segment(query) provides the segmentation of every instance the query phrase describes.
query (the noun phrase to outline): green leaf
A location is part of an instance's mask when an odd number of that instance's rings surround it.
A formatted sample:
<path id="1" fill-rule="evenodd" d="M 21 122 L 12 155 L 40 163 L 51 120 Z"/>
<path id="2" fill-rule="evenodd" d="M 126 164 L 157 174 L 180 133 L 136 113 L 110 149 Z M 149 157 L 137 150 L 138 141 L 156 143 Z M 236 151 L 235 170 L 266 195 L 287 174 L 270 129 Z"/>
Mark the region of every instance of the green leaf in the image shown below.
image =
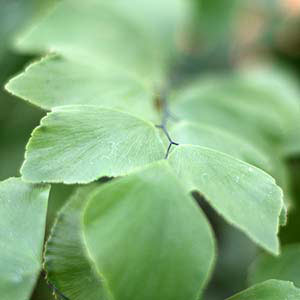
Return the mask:
<path id="1" fill-rule="evenodd" d="M 0 37 L 1 41 L 0 48 L 0 63 L 6 62 L 6 56 L 13 43 L 14 37 L 18 31 L 33 19 L 40 15 L 42 11 L 46 10 L 50 4 L 53 4 L 54 0 L 46 0 L 42 1 L 36 0 L 29 0 L 25 1 L 1 1 L 0 22 Z M 9 67 L 8 64 L 4 66 Z M 1 71 L 2 74 L 2 68 Z"/>
<path id="2" fill-rule="evenodd" d="M 291 118 L 295 119 L 299 114 L 300 107 L 294 94 L 286 97 L 275 88 L 266 80 L 261 79 L 260 82 L 255 77 L 262 78 L 263 76 L 257 71 L 253 76 L 252 72 L 246 73 L 238 73 L 228 76 L 215 76 L 205 77 L 190 84 L 174 92 L 171 98 L 173 102 L 171 108 L 175 115 L 182 120 L 204 123 L 227 129 L 238 136 L 245 138 L 251 143 L 267 149 L 274 152 L 273 144 L 282 140 L 290 128 L 290 122 Z M 280 87 L 286 85 L 276 81 L 276 85 Z"/>
<path id="3" fill-rule="evenodd" d="M 189 5 L 186 1 L 178 0 L 167 0 L 163 2 L 156 0 L 150 2 L 145 0 L 138 1 L 134 0 L 117 1 L 93 0 L 82 1 L 78 0 L 66 0 L 59 4 L 48 17 L 44 19 L 20 38 L 18 47 L 24 51 L 37 53 L 52 51 L 77 61 L 84 61 L 101 66 L 104 61 L 136 72 L 145 77 L 160 81 L 161 74 L 165 72 L 165 67 L 173 56 L 175 47 L 175 34 L 185 21 Z"/>
<path id="4" fill-rule="evenodd" d="M 135 290 L 133 300 L 147 287 L 149 291 L 145 291 L 150 299 L 180 299 L 183 295 L 194 300 L 206 283 L 214 261 L 214 243 L 211 230 L 202 212 L 191 197 L 187 195 L 169 169 L 166 162 L 160 162 L 147 169 L 114 181 L 103 186 L 96 184 L 80 188 L 69 201 L 59 214 L 51 235 L 47 243 L 45 255 L 45 264 L 48 280 L 64 295 L 72 300 L 89 299 L 127 299 L 126 293 Z M 109 280 L 113 274 L 119 275 L 124 268 L 125 273 L 124 280 L 128 280 L 129 285 L 124 282 L 124 292 L 116 282 Z M 101 264 L 90 259 L 101 256 L 106 256 L 103 269 Z M 83 229 L 82 217 L 85 211 L 85 224 Z M 132 276 L 140 276 L 137 281 L 132 280 Z M 178 283 L 183 287 L 178 295 Z M 101 226 L 94 232 L 95 226 Z M 161 290 L 155 287 L 161 284 Z M 141 273 L 135 273 L 140 268 Z M 140 267 L 134 268 L 135 263 Z M 141 295 L 141 299 L 148 299 Z M 118 226 L 121 219 L 122 225 Z M 167 293 L 173 294 L 168 297 Z M 122 219 L 117 218 L 118 214 Z"/>
<path id="5" fill-rule="evenodd" d="M 297 289 L 291 282 L 275 280 L 269 280 L 262 283 L 253 286 L 227 299 L 228 300 L 281 300 L 285 299 L 292 300 L 300 300 L 300 289 Z"/>
<path id="6" fill-rule="evenodd" d="M 283 247 L 280 256 L 275 258 L 266 254 L 261 254 L 254 262 L 251 266 L 249 273 L 249 282 L 252 284 L 264 281 L 268 279 L 275 279 L 291 281 L 298 287 L 300 287 L 300 244 L 295 244 L 293 245 L 288 245 Z"/>
<path id="7" fill-rule="evenodd" d="M 143 116 L 148 119 L 154 119 L 156 115 L 152 101 L 154 97 L 150 87 L 150 83 L 145 82 L 127 71 L 116 68 L 108 67 L 104 64 L 98 65 L 87 65 L 83 62 L 77 62 L 55 56 L 51 56 L 45 58 L 38 62 L 30 65 L 25 72 L 14 78 L 6 85 L 6 89 L 13 94 L 45 109 L 51 109 L 52 107 L 76 104 L 95 105 L 110 108 L 114 108 L 134 113 L 139 116 Z"/>
<path id="8" fill-rule="evenodd" d="M 299 157 L 300 149 L 300 114 L 299 112 L 298 118 L 294 120 L 291 120 L 291 127 L 287 134 L 286 135 L 285 140 L 282 146 L 285 154 L 290 157 Z"/>
<path id="9" fill-rule="evenodd" d="M 57 290 L 61 292 L 69 298 L 73 300 L 100 300 L 111 299 L 106 289 L 104 279 L 95 268 L 90 260 L 88 251 L 85 243 L 83 239 L 81 222 L 83 209 L 86 204 L 88 197 L 92 191 L 99 187 L 99 183 L 79 188 L 69 200 L 58 215 L 56 221 L 46 245 L 45 258 L 45 267 L 47 274 L 47 279 Z"/>
<path id="10" fill-rule="evenodd" d="M 202 146 L 220 151 L 247 162 L 270 172 L 271 167 L 270 160 L 267 155 L 261 150 L 256 148 L 246 140 L 241 137 L 237 137 L 229 132 L 212 126 L 191 122 L 183 121 L 178 123 L 170 130 L 170 134 L 174 140 L 180 144 L 190 144 Z"/>
<path id="11" fill-rule="evenodd" d="M 277 235 L 279 223 L 279 216 L 283 206 L 282 193 L 281 189 L 276 185 L 273 178 L 261 170 L 253 166 L 225 154 L 200 146 L 181 145 L 176 147 L 169 157 L 169 161 L 181 181 L 186 185 L 189 190 L 198 190 L 212 206 L 219 213 L 230 223 L 243 231 L 254 241 L 268 251 L 275 254 L 279 254 L 279 243 Z"/>
<path id="12" fill-rule="evenodd" d="M 93 193 L 86 207 L 84 217 L 84 234 L 88 250 L 97 268 L 104 276 L 114 299 L 131 300 L 141 299 L 146 300 L 169 300 L 198 299 L 201 290 L 206 282 L 213 265 L 214 257 L 214 244 L 211 229 L 205 217 L 196 203 L 185 191 L 173 175 L 166 162 L 160 162 L 148 169 L 109 183 Z"/>
<path id="13" fill-rule="evenodd" d="M 25 180 L 32 182 L 49 182 L 53 183 L 62 182 L 67 184 L 76 183 L 87 183 L 104 176 L 118 176 L 127 174 L 137 168 L 163 158 L 165 151 L 158 134 L 158 130 L 151 124 L 128 114 L 95 106 L 78 106 L 57 107 L 42 120 L 40 126 L 35 129 L 27 146 L 24 163 L 21 170 L 22 175 Z"/>
<path id="14" fill-rule="evenodd" d="M 170 133 L 174 141 L 178 142 L 180 144 L 190 144 L 197 145 L 217 150 L 249 163 L 262 169 L 271 174 L 276 180 L 284 192 L 284 200 L 287 207 L 291 204 L 290 196 L 288 171 L 287 173 L 285 162 L 267 152 L 252 144 L 241 136 L 239 137 L 226 131 L 226 130 L 211 126 L 192 122 L 182 121 L 177 123 L 171 128 Z M 282 210 L 280 225 L 286 225 L 286 216 L 287 210 L 285 206 Z"/>
<path id="15" fill-rule="evenodd" d="M 48 197 L 50 188 L 49 186 L 27 184 L 16 178 L 11 178 L 0 183 L 0 254 L 1 258 L 0 263 L 0 282 L 1 300 L 14 300 L 29 299 L 41 269 L 43 243 L 46 217 Z"/>

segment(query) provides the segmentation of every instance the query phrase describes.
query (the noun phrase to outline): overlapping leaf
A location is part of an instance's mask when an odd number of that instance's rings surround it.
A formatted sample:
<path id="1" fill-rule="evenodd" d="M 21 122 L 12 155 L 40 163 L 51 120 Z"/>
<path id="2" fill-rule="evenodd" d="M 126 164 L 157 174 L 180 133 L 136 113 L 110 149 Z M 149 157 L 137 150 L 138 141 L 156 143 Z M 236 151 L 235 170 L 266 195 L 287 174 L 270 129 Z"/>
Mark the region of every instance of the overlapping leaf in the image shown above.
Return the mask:
<path id="1" fill-rule="evenodd" d="M 42 181 L 71 183 L 82 182 L 86 183 L 104 176 L 117 176 L 129 173 L 137 168 L 163 158 L 164 150 L 155 128 L 151 125 L 127 114 L 92 106 L 68 106 L 57 108 L 43 121 L 41 126 L 34 133 L 27 148 L 26 159 L 22 169 L 23 178 L 36 182 Z M 281 192 L 269 175 L 247 164 L 219 152 L 196 146 L 178 146 L 170 156 L 170 162 L 175 168 L 179 177 L 187 184 L 189 189 L 198 189 L 224 217 L 250 235 L 250 237 L 268 250 L 277 253 L 278 249 L 278 243 L 276 235 L 278 230 L 278 217 L 282 207 Z M 264 232 L 259 228 L 264 223 Z"/>
<path id="2" fill-rule="evenodd" d="M 6 89 L 15 95 L 27 100 L 32 103 L 46 109 L 50 109 L 57 106 L 72 105 L 76 104 L 93 105 L 110 108 L 114 108 L 130 112 L 148 119 L 155 119 L 155 114 L 153 102 L 154 91 L 152 91 L 149 84 L 125 70 L 111 66 L 107 66 L 103 63 L 100 65 L 88 65 L 84 62 L 77 62 L 56 56 L 51 56 L 29 66 L 25 72 L 11 80 L 6 86 Z"/>
<path id="3" fill-rule="evenodd" d="M 254 299 L 261 300 L 284 300 L 282 299 L 296 300 L 300 299 L 300 289 L 296 288 L 291 282 L 285 281 L 274 280 L 270 280 L 253 286 L 227 299 L 228 300 L 250 300 Z"/>
<path id="4" fill-rule="evenodd" d="M 239 228 L 243 231 L 252 239 L 267 250 L 275 254 L 279 254 L 279 242 L 277 236 L 279 223 L 278 219 L 283 206 L 281 189 L 276 185 L 274 179 L 266 173 L 255 167 L 220 152 L 215 151 L 204 147 L 183 145 L 176 147 L 171 154 L 169 160 L 177 175 L 190 190 L 198 190 L 216 210 L 230 223 Z"/>
<path id="5" fill-rule="evenodd" d="M 202 146 L 223 152 L 260 168 L 274 175 L 280 186 L 284 192 L 284 197 L 285 207 L 282 211 L 280 221 L 281 225 L 286 225 L 286 208 L 288 208 L 291 202 L 289 191 L 289 179 L 286 166 L 282 160 L 272 156 L 265 150 L 253 145 L 250 141 L 245 140 L 243 137 L 239 137 L 225 130 L 209 125 L 205 125 L 200 123 L 181 121 L 176 124 L 171 128 L 170 133 L 173 139 L 180 144 L 190 144 Z"/>
<path id="6" fill-rule="evenodd" d="M 61 182 L 69 184 L 74 183 L 87 183 L 104 176 L 117 176 L 124 175 L 137 168 L 160 159 L 164 157 L 164 149 L 155 127 L 149 123 L 125 113 L 94 106 L 67 106 L 56 108 L 42 120 L 41 125 L 34 131 L 27 147 L 25 161 L 21 173 L 26 180 L 33 182 Z"/>
<path id="7" fill-rule="evenodd" d="M 0 288 L 2 300 L 13 300 L 28 299 L 33 289 L 41 268 L 43 243 L 46 217 L 49 186 L 27 184 L 16 178 L 12 178 L 0 183 L 0 254 L 1 258 L 0 263 Z"/>
<path id="8" fill-rule="evenodd" d="M 211 230 L 206 219 L 200 209 L 191 197 L 187 195 L 173 175 L 166 162 L 160 162 L 147 169 L 114 181 L 101 187 L 95 185 L 90 188 L 85 188 L 78 192 L 60 214 L 50 239 L 47 244 L 46 257 L 46 266 L 48 273 L 48 278 L 65 296 L 75 300 L 84 299 L 88 295 L 89 299 L 109 299 L 120 300 L 148 299 L 167 300 L 196 299 L 199 295 L 208 278 L 213 265 L 214 257 L 214 244 Z"/>
<path id="9" fill-rule="evenodd" d="M 86 204 L 89 194 L 99 186 L 99 183 L 85 187 L 79 188 L 60 212 L 58 216 L 55 224 L 52 229 L 51 236 L 47 242 L 45 256 L 45 268 L 47 272 L 47 280 L 60 291 L 71 299 L 77 300 L 82 299 L 98 300 L 99 299 L 104 300 L 111 299 L 106 289 L 104 279 L 97 271 L 90 260 L 88 251 L 84 242 L 81 225 L 81 221 L 83 209 Z"/>

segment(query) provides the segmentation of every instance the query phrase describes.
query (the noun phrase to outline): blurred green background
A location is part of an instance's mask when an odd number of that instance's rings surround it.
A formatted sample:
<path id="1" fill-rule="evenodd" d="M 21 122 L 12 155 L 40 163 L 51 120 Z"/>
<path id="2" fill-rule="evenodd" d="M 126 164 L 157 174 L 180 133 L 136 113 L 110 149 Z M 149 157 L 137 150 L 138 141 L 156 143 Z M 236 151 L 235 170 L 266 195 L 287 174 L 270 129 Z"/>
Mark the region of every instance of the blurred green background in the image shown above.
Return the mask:
<path id="1" fill-rule="evenodd" d="M 194 76 L 202 76 L 213 73 L 221 76 L 234 70 L 247 69 L 249 65 L 267 66 L 270 71 L 263 76 L 275 76 L 281 79 L 287 90 L 292 86 L 300 89 L 300 1 L 294 0 L 194 0 L 194 10 L 186 31 L 182 37 L 179 46 L 182 55 L 175 68 L 174 82 L 185 81 Z M 23 55 L 14 51 L 14 40 L 19 33 L 41 16 L 53 5 L 55 1 L 23 0 L 0 0 L 0 144 L 0 180 L 13 176 L 19 176 L 19 169 L 22 163 L 26 143 L 33 128 L 37 126 L 44 112 L 20 99 L 14 97 L 5 92 L 3 87 L 7 80 L 37 58 Z M 259 251 L 243 234 L 224 223 L 202 200 L 198 199 L 213 224 L 219 244 L 219 256 L 213 278 L 206 292 L 205 299 L 223 299 L 246 287 L 248 267 Z M 277 174 L 289 188 L 290 208 L 287 226 L 282 228 L 280 233 L 281 243 L 286 244 L 300 242 L 300 139 L 300 120 L 291 120 L 291 134 L 287 136 L 284 146 L 287 151 L 281 169 L 283 174 Z M 49 207 L 47 233 L 56 213 L 72 190 L 71 186 L 56 185 L 52 190 Z M 53 299 L 51 290 L 41 277 L 32 298 L 42 300 Z M 300 104 L 300 91 L 298 97 Z"/>

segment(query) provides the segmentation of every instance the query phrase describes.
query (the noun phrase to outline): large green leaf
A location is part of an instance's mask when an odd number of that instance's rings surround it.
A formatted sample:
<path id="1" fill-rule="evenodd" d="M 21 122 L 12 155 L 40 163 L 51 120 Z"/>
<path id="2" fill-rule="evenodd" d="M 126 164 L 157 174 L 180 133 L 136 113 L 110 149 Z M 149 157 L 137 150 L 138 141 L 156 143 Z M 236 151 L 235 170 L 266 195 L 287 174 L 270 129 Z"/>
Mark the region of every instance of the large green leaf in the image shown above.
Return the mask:
<path id="1" fill-rule="evenodd" d="M 181 187 L 179 182 L 173 175 L 166 162 L 160 162 L 148 169 L 109 183 L 93 193 L 86 207 L 84 217 L 84 234 L 88 250 L 97 268 L 103 275 L 115 300 L 134 300 L 138 299 L 149 300 L 168 300 L 197 299 L 203 287 L 207 280 L 214 261 L 214 245 L 212 233 L 207 221 L 200 209 L 193 200 Z"/>
<path id="2" fill-rule="evenodd" d="M 300 287 L 300 244 L 295 244 L 293 245 L 288 245 L 283 247 L 280 256 L 275 258 L 266 254 L 261 254 L 254 262 L 251 266 L 249 274 L 249 280 L 252 284 L 264 281 L 264 280 L 273 279 L 286 280 L 291 281 L 298 287 Z"/>
<path id="3" fill-rule="evenodd" d="M 63 58 L 55 56 L 50 56 L 36 63 L 30 65 L 25 72 L 14 78 L 6 85 L 6 89 L 15 95 L 27 100 L 32 103 L 46 109 L 50 109 L 56 106 L 70 105 L 74 104 L 97 105 L 109 108 L 115 108 L 127 111 L 149 119 L 154 119 L 155 115 L 153 101 L 154 96 L 149 84 L 125 70 L 121 70 L 117 68 L 107 67 L 103 64 L 90 66 L 83 62 L 76 62 Z"/>
<path id="4" fill-rule="evenodd" d="M 72 300 L 89 299 L 93 300 L 108 299 L 158 299 L 196 299 L 207 280 L 213 265 L 214 257 L 214 246 L 213 237 L 209 226 L 204 216 L 191 197 L 187 195 L 169 169 L 166 162 L 160 162 L 147 169 L 107 184 L 103 187 L 96 184 L 79 189 L 59 214 L 57 220 L 47 244 L 45 255 L 45 264 L 48 280 L 64 295 Z M 112 276 L 122 276 L 119 281 L 111 280 Z M 130 292 L 134 293 L 133 297 L 127 296 Z M 182 287 L 178 293 L 178 283 Z M 84 222 L 82 218 L 85 211 Z"/>
<path id="5" fill-rule="evenodd" d="M 42 257 L 42 251 L 45 227 L 48 197 L 50 187 L 48 186 L 27 184 L 16 178 L 12 178 L 0 183 L 0 258 L 0 288 L 2 300 L 24 300 L 29 298 L 41 269 Z"/>
<path id="6" fill-rule="evenodd" d="M 185 145 L 175 147 L 168 160 L 183 183 L 187 186 L 189 190 L 198 190 L 207 200 L 227 221 L 243 231 L 253 240 L 270 252 L 277 254 L 279 253 L 279 243 L 277 235 L 279 223 L 279 216 L 283 206 L 282 195 L 282 191 L 275 183 L 274 179 L 269 175 L 257 168 L 244 162 L 222 153 L 205 147 Z"/>
<path id="7" fill-rule="evenodd" d="M 72 300 L 104 300 L 111 299 L 107 292 L 103 278 L 97 271 L 90 260 L 88 251 L 85 243 L 83 239 L 81 222 L 83 209 L 86 204 L 89 194 L 99 186 L 99 183 L 83 187 L 78 189 L 59 213 L 55 224 L 52 229 L 51 234 L 47 242 L 45 254 L 45 267 L 47 274 L 47 280 L 58 290 Z"/>
<path id="8" fill-rule="evenodd" d="M 126 113 L 94 106 L 77 106 L 57 107 L 42 120 L 40 127 L 35 129 L 27 146 L 24 165 L 21 170 L 24 179 L 33 182 L 61 182 L 69 184 L 74 183 L 87 183 L 104 176 L 117 176 L 124 175 L 141 166 L 163 158 L 165 150 L 158 135 L 157 129 L 151 124 Z"/>
<path id="9" fill-rule="evenodd" d="M 275 280 L 268 280 L 268 281 L 255 285 L 227 299 L 228 300 L 282 300 L 286 299 L 291 300 L 300 300 L 300 289 L 296 288 L 291 282 Z"/>

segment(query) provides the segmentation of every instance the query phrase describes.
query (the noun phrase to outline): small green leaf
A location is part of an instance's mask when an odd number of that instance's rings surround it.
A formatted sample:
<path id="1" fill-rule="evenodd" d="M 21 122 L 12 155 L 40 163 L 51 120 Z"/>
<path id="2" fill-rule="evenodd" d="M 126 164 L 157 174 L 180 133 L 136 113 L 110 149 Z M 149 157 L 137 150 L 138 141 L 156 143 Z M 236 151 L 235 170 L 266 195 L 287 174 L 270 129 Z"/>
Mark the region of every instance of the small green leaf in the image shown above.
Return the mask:
<path id="1" fill-rule="evenodd" d="M 269 280 L 262 283 L 253 286 L 227 299 L 228 300 L 285 300 L 283 299 L 292 300 L 300 300 L 300 289 L 296 288 L 291 282 L 285 281 L 273 280 Z"/>
<path id="2" fill-rule="evenodd" d="M 31 182 L 62 182 L 67 184 L 78 183 L 87 183 L 104 176 L 118 176 L 127 174 L 137 168 L 163 158 L 165 150 L 159 137 L 158 131 L 152 124 L 125 113 L 93 106 L 77 106 L 57 107 L 42 120 L 40 126 L 35 129 L 27 146 L 24 165 L 21 170 L 24 179 Z"/>
<path id="3" fill-rule="evenodd" d="M 30 65 L 24 72 L 11 80 L 5 87 L 9 92 L 45 109 L 50 109 L 57 106 L 72 105 L 76 104 L 95 105 L 110 108 L 114 108 L 130 112 L 148 119 L 154 119 L 156 115 L 152 101 L 154 97 L 149 84 L 125 70 L 111 66 L 107 67 L 103 62 L 101 65 L 87 65 L 83 62 L 77 62 L 55 56 L 51 56 L 45 58 L 38 62 Z"/>
<path id="4" fill-rule="evenodd" d="M 276 185 L 273 178 L 261 170 L 253 166 L 225 154 L 204 147 L 196 146 L 183 145 L 176 147 L 169 157 L 169 161 L 175 170 L 177 175 L 188 188 L 190 190 L 196 190 L 200 192 L 213 207 L 217 211 L 230 223 L 243 231 L 254 241 L 267 250 L 275 254 L 279 254 L 279 243 L 277 235 L 279 223 L 279 216 L 283 206 L 282 193 L 281 189 Z"/>
<path id="5" fill-rule="evenodd" d="M 281 253 L 279 257 L 275 257 L 265 254 L 261 254 L 254 262 L 251 266 L 249 274 L 249 283 L 253 284 L 264 281 L 268 279 L 275 279 L 291 281 L 298 287 L 300 287 L 300 244 L 296 244 L 292 245 L 288 245 L 283 247 Z"/>
<path id="6" fill-rule="evenodd" d="M 41 269 L 42 257 L 42 251 L 44 236 L 48 198 L 50 187 L 45 185 L 34 185 L 25 183 L 17 178 L 11 178 L 0 183 L 0 258 L 0 282 L 1 300 L 14 300 L 29 299 Z"/>
<path id="7" fill-rule="evenodd" d="M 131 300 L 169 300 L 198 299 L 212 269 L 214 258 L 214 245 L 213 236 L 209 225 L 204 215 L 191 197 L 181 188 L 180 183 L 173 175 L 166 162 L 159 162 L 148 169 L 109 183 L 93 193 L 86 207 L 84 217 L 84 234 L 89 252 L 98 269 L 104 276 L 114 299 Z"/>
<path id="8" fill-rule="evenodd" d="M 82 213 L 83 209 L 86 204 L 88 197 L 92 191 L 99 187 L 99 183 L 79 188 L 70 199 L 60 212 L 52 229 L 52 231 L 46 245 L 45 258 L 45 267 L 47 274 L 47 279 L 57 290 L 70 299 L 75 300 L 106 300 L 111 299 L 109 295 L 103 278 L 94 267 L 91 261 L 82 236 Z"/>

